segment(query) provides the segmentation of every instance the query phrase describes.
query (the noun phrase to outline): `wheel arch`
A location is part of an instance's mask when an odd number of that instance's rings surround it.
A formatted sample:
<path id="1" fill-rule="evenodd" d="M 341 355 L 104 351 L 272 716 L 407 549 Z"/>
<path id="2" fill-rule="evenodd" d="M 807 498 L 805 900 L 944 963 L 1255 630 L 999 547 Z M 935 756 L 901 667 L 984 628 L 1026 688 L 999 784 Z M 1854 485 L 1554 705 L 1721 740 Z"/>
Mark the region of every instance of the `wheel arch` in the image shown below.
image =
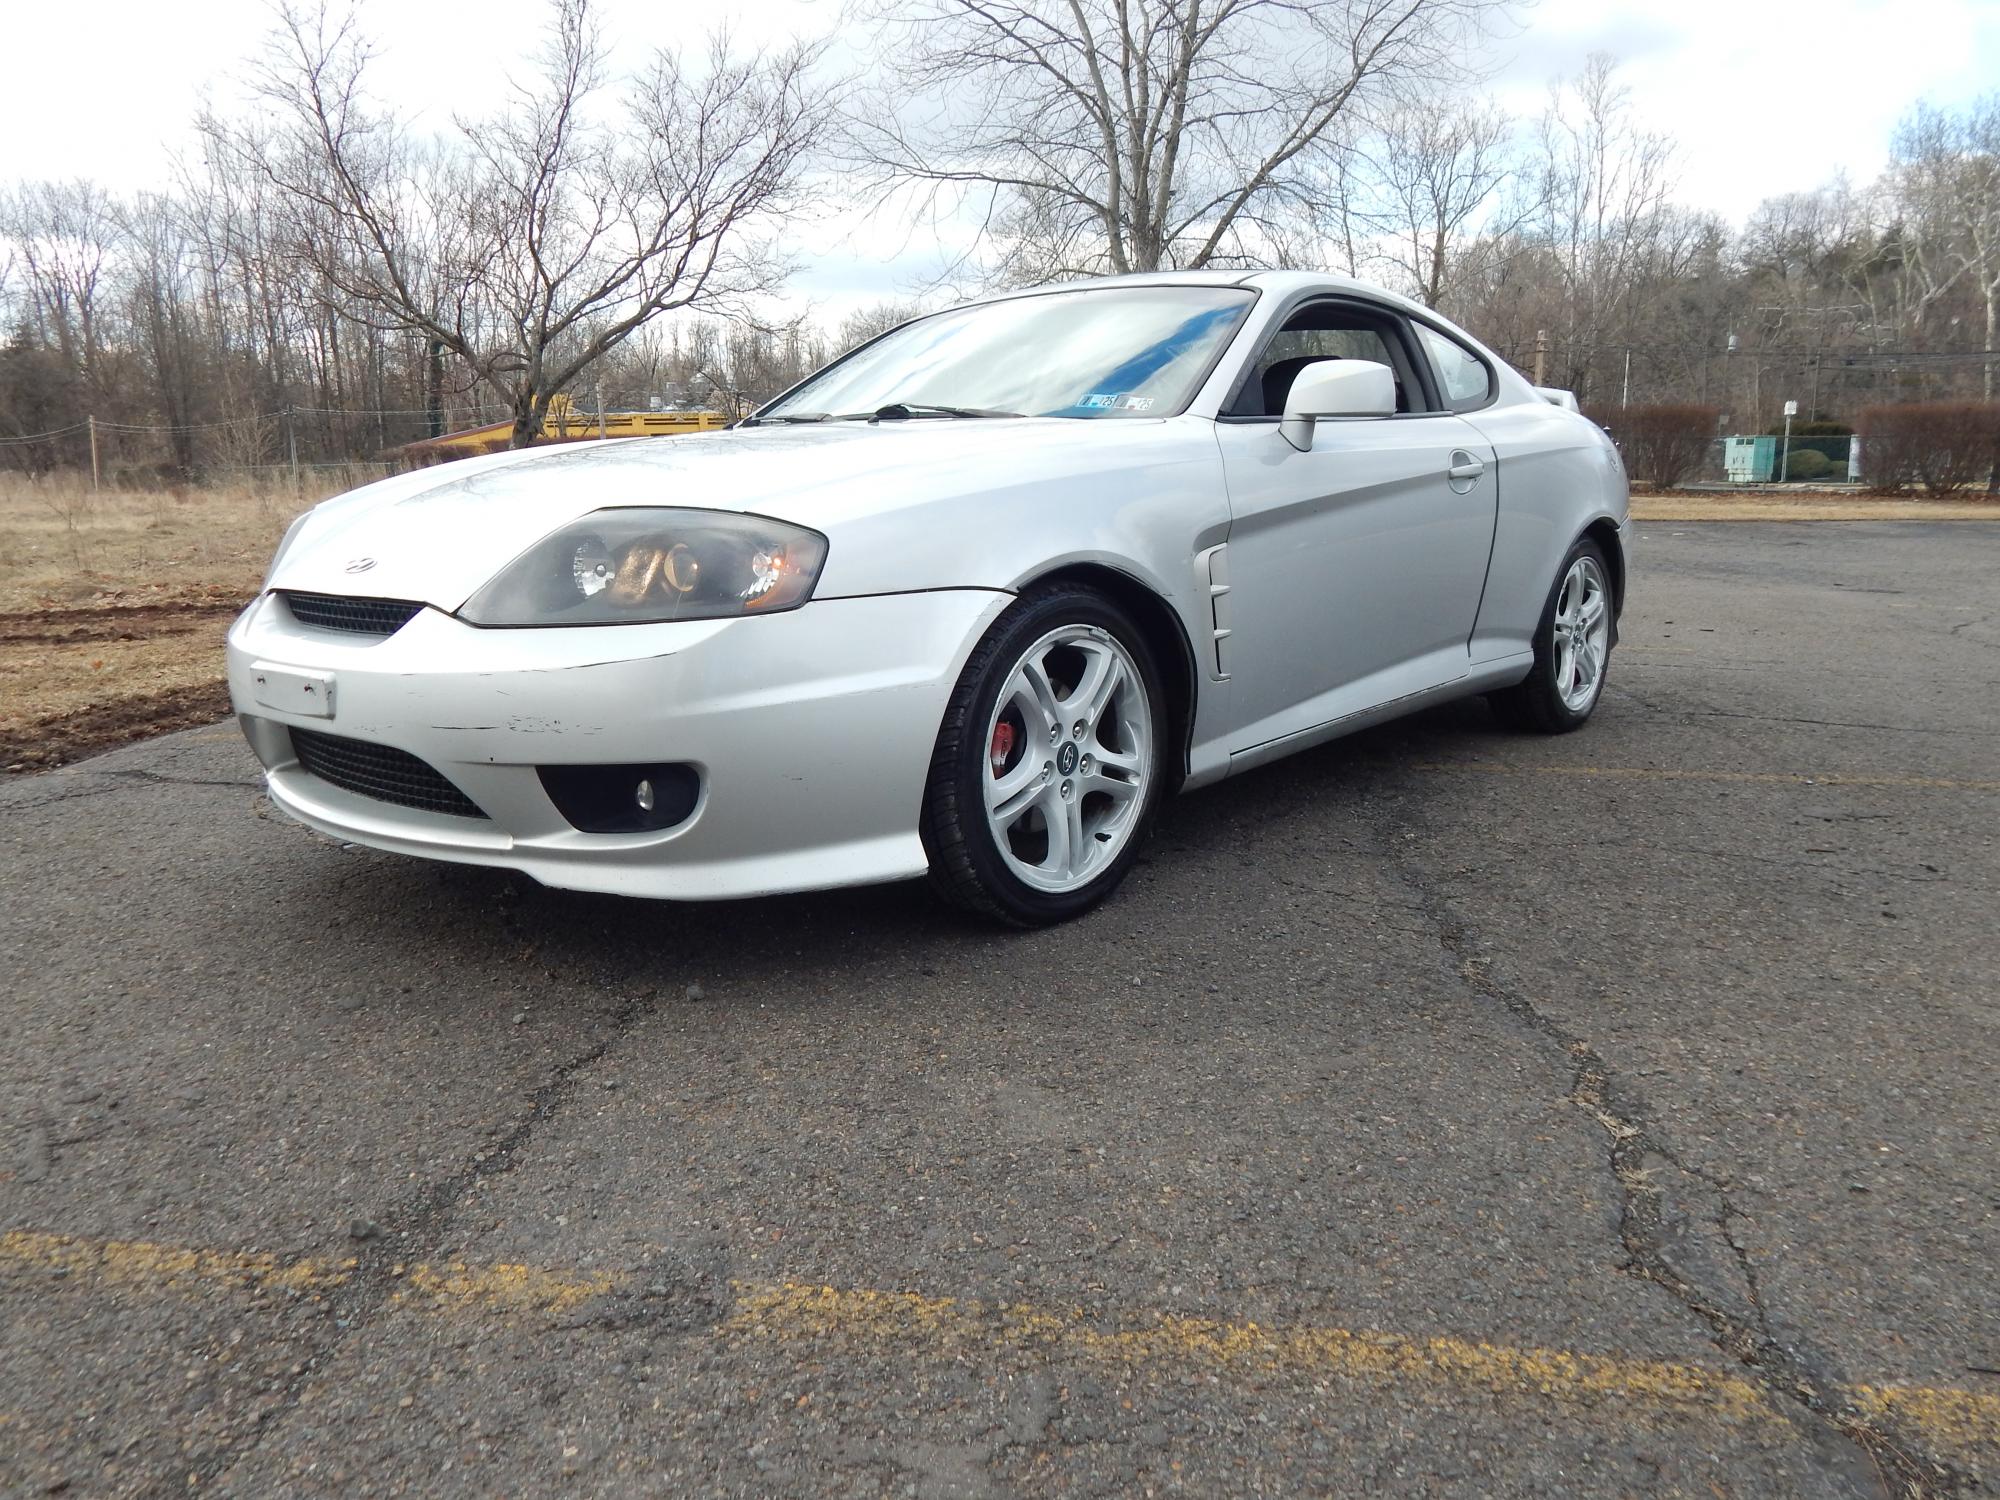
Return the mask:
<path id="1" fill-rule="evenodd" d="M 1144 634 L 1163 675 L 1172 736 L 1178 752 L 1169 772 L 1167 792 L 1176 791 L 1187 774 L 1188 752 L 1192 739 L 1199 679 L 1193 648 L 1181 617 L 1168 600 L 1143 581 L 1110 565 L 1092 562 L 1068 562 L 1025 580 L 1016 589 L 1020 593 L 1051 584 L 1072 584 L 1090 587 L 1109 596 L 1129 613 Z"/>

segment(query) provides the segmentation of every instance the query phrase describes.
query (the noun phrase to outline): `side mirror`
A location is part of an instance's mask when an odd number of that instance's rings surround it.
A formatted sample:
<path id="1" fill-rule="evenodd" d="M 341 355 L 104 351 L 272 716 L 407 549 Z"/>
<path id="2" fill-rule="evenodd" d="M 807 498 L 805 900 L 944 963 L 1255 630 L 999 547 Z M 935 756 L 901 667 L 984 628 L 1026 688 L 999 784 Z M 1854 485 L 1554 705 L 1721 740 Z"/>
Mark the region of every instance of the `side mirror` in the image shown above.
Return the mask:
<path id="1" fill-rule="evenodd" d="M 1302 367 L 1290 387 L 1279 431 L 1295 450 L 1310 451 L 1317 418 L 1346 417 L 1383 417 L 1395 414 L 1394 372 L 1387 366 L 1377 362 L 1331 358 Z"/>

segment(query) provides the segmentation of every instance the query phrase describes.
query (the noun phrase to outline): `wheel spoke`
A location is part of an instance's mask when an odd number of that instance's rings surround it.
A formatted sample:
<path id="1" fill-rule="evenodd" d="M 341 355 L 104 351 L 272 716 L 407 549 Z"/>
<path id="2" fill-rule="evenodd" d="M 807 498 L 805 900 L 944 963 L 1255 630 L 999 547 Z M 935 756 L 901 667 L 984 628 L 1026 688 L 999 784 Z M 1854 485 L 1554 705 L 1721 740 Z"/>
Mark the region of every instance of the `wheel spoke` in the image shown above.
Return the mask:
<path id="1" fill-rule="evenodd" d="M 1106 776 L 1099 772 L 1078 781 L 1077 789 L 1079 798 L 1090 793 L 1103 793 L 1120 804 L 1137 801 L 1141 786 L 1135 781 Z"/>
<path id="2" fill-rule="evenodd" d="M 1558 601 L 1556 620 L 1566 626 L 1572 626 L 1576 621 L 1578 606 L 1579 578 L 1573 571 L 1566 579 Z"/>
<path id="3" fill-rule="evenodd" d="M 1061 703 L 1066 718 L 1083 720 L 1092 734 L 1124 681 L 1125 669 L 1121 660 L 1108 650 L 1093 653 L 1083 676 L 1072 691 Z"/>
<path id="4" fill-rule="evenodd" d="M 1052 682 L 1042 661 L 1032 656 L 1019 665 L 1010 681 L 1005 700 L 1019 711 L 1027 728 L 1031 746 L 1047 742 L 1050 731 L 1059 728 L 1062 722 L 1062 711 Z"/>
<path id="5" fill-rule="evenodd" d="M 1023 754 L 1019 763 L 1002 776 L 988 779 L 985 786 L 985 798 L 991 819 L 997 827 L 1009 827 L 1025 813 L 1045 787 L 1040 753 Z M 1030 745 L 1029 749 L 1032 753 L 1037 748 Z"/>
<path id="6" fill-rule="evenodd" d="M 1066 879 L 1072 867 L 1073 823 L 1059 796 L 1049 795 L 1040 802 L 1040 809 L 1046 830 L 1046 850 L 1039 868 L 1048 876 Z"/>
<path id="7" fill-rule="evenodd" d="M 1095 841 L 1088 837 L 1084 828 L 1081 793 L 1061 800 L 1060 815 L 1066 831 L 1068 854 L 1065 873 L 1073 879 L 1084 874 L 1091 862 L 1096 848 Z"/>

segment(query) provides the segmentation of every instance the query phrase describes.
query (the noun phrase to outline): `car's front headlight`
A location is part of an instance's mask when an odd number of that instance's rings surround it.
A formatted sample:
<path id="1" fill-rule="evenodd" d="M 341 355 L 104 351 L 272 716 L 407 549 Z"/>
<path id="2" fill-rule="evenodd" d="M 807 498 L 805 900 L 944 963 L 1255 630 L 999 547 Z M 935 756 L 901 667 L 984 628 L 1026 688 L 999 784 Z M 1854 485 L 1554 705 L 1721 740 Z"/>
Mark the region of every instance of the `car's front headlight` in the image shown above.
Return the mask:
<path id="1" fill-rule="evenodd" d="M 775 613 L 795 608 L 808 600 L 827 554 L 827 538 L 811 530 L 760 516 L 689 509 L 602 509 L 562 528 L 517 557 L 463 607 L 460 617 L 480 626 L 531 626 L 661 622 Z"/>

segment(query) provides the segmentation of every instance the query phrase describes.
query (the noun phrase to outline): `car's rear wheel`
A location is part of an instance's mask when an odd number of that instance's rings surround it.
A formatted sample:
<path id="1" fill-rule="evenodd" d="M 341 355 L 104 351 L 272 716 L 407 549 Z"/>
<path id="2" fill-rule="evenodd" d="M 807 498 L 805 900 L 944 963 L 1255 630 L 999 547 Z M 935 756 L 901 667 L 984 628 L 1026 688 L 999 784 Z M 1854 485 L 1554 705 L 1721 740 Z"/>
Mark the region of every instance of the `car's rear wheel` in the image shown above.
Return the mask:
<path id="1" fill-rule="evenodd" d="M 1165 734 L 1159 673 L 1142 632 L 1113 600 L 1086 587 L 1060 585 L 1028 594 L 1009 608 L 972 654 L 950 699 L 934 753 L 921 824 L 934 882 L 948 899 L 965 908 L 1017 925 L 1042 925 L 1076 916 L 1106 897 L 1128 871 L 1157 797 Z"/>
<path id="2" fill-rule="evenodd" d="M 1601 697 L 1611 649 L 1614 604 L 1607 561 L 1598 542 L 1585 537 L 1568 554 L 1547 601 L 1533 642 L 1534 664 L 1527 678 L 1515 686 L 1488 696 L 1497 715 L 1511 727 L 1545 733 L 1565 733 L 1586 723 Z"/>

